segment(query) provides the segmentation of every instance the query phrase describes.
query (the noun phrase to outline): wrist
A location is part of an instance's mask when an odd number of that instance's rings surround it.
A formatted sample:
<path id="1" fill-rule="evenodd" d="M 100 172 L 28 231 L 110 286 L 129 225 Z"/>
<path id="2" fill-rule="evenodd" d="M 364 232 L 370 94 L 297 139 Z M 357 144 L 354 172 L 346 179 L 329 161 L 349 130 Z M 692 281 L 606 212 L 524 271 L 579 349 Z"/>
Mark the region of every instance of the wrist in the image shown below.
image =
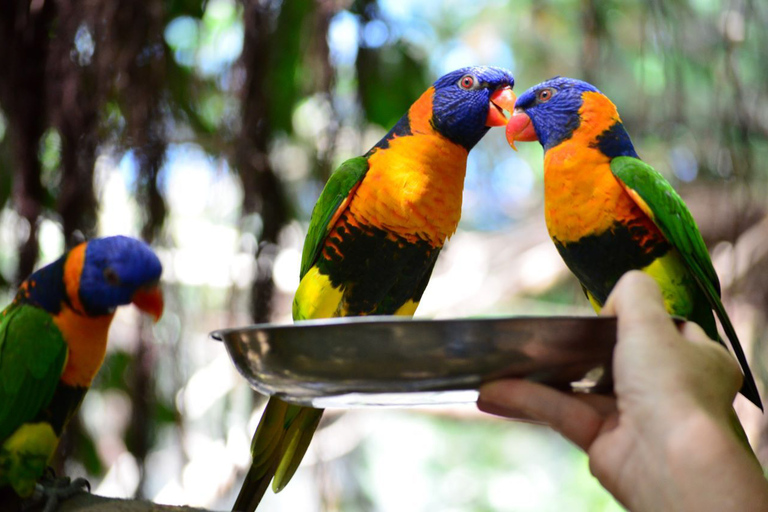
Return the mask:
<path id="1" fill-rule="evenodd" d="M 693 412 L 671 429 L 662 447 L 665 453 L 662 461 L 667 463 L 670 492 L 667 496 L 675 501 L 669 504 L 676 510 L 738 510 L 742 511 L 765 510 L 768 503 L 768 484 L 763 477 L 762 470 L 754 455 L 739 430 L 738 420 L 733 412 L 727 418 L 717 417 L 702 410 Z"/>

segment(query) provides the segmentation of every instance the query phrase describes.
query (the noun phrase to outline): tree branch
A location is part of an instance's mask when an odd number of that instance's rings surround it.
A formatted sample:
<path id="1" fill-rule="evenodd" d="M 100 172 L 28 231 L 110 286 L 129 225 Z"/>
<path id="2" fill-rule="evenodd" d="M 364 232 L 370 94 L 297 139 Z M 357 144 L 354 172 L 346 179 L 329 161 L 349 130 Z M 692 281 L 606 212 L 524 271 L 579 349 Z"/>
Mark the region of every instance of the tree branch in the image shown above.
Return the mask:
<path id="1" fill-rule="evenodd" d="M 149 501 L 108 498 L 88 493 L 82 493 L 71 498 L 61 504 L 58 509 L 58 512 L 213 512 L 206 509 L 163 505 L 155 504 Z"/>

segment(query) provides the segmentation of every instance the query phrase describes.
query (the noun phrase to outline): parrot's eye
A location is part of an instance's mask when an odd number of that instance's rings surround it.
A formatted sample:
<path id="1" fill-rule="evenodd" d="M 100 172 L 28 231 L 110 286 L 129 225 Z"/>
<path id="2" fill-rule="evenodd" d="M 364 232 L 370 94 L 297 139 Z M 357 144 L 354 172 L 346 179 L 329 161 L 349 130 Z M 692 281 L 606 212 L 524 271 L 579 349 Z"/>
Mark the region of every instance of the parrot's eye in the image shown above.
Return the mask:
<path id="1" fill-rule="evenodd" d="M 553 96 L 555 91 L 551 88 L 547 88 L 542 90 L 538 93 L 537 98 L 540 103 L 543 103 L 549 101 L 552 97 Z"/>
<path id="2" fill-rule="evenodd" d="M 118 275 L 116 271 L 111 267 L 104 268 L 103 275 L 105 280 L 109 285 L 113 286 L 117 286 L 121 283 Z"/>
<path id="3" fill-rule="evenodd" d="M 466 75 L 461 78 L 459 82 L 459 86 L 464 89 L 469 90 L 474 89 L 477 82 L 474 76 L 470 75 Z"/>

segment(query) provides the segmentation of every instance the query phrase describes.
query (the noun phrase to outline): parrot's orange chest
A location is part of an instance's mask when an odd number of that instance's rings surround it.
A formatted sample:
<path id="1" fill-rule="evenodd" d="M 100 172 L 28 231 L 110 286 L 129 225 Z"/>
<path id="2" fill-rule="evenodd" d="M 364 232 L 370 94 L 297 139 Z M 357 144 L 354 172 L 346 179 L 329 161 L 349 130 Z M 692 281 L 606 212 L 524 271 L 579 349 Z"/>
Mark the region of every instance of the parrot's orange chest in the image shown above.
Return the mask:
<path id="1" fill-rule="evenodd" d="M 545 217 L 550 236 L 564 243 L 574 242 L 586 236 L 602 233 L 608 230 L 617 222 L 624 224 L 640 220 L 646 216 L 624 190 L 611 172 L 608 158 L 596 149 L 580 147 L 567 141 L 546 153 L 544 164 Z"/>
<path id="2" fill-rule="evenodd" d="M 581 123 L 569 139 L 546 151 L 544 161 L 545 217 L 550 236 L 561 243 L 575 242 L 586 236 L 604 233 L 617 223 L 625 225 L 642 225 L 652 232 L 658 231 L 650 220 L 624 189 L 610 169 L 610 158 L 598 149 L 597 139 L 620 119 L 615 108 L 604 96 L 589 92 L 584 94 L 584 103 L 579 113 Z"/>
<path id="3" fill-rule="evenodd" d="M 409 241 L 425 240 L 435 247 L 440 247 L 455 231 L 460 219 L 468 151 L 437 134 L 415 134 L 391 139 L 389 149 L 376 151 L 369 157 L 370 169 L 358 188 L 350 205 L 350 213 L 360 221 L 389 232 Z"/>
<path id="4" fill-rule="evenodd" d="M 96 317 L 85 317 L 64 306 L 59 314 L 54 316 L 54 323 L 60 329 L 68 346 L 68 356 L 61 380 L 70 386 L 88 387 L 103 363 L 105 355 L 110 324 L 114 315 L 107 315 Z"/>
<path id="5" fill-rule="evenodd" d="M 369 155 L 369 170 L 356 191 L 349 208 L 350 214 L 358 221 L 383 230 L 409 242 L 427 241 L 432 247 L 442 247 L 447 238 L 455 232 L 460 219 L 468 150 L 437 133 L 431 123 L 432 118 L 434 89 L 430 88 L 409 108 L 408 117 L 411 134 L 390 138 L 387 148 L 379 148 Z"/>

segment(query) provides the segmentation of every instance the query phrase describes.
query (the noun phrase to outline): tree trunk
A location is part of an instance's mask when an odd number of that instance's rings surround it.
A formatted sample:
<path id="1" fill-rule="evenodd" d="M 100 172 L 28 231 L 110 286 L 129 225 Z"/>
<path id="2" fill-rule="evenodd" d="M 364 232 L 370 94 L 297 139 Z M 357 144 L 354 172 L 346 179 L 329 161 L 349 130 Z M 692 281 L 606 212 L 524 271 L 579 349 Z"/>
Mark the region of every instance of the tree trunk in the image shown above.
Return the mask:
<path id="1" fill-rule="evenodd" d="M 8 129 L 14 160 L 15 174 L 13 197 L 16 210 L 28 225 L 27 235 L 18 248 L 19 260 L 16 281 L 20 282 L 32 272 L 37 261 L 39 248 L 37 234 L 39 217 L 42 212 L 45 199 L 45 192 L 41 180 L 41 166 L 38 156 L 39 143 L 47 125 L 46 79 L 46 66 L 49 50 L 49 33 L 56 15 L 55 2 L 44 2 L 38 6 L 23 0 L 1 2 L 0 8 L 0 64 L 0 103 L 8 118 Z"/>
<path id="2" fill-rule="evenodd" d="M 287 206 L 282 185 L 271 166 L 268 157 L 268 147 L 271 131 L 267 108 L 269 103 L 265 82 L 269 79 L 270 47 L 269 43 L 271 11 L 260 2 L 246 1 L 244 7 L 245 38 L 240 64 L 246 75 L 241 94 L 242 115 L 241 120 L 242 126 L 236 149 L 236 163 L 244 189 L 243 210 L 247 213 L 256 213 L 260 216 L 261 226 L 258 248 L 255 255 L 257 270 L 251 291 L 251 315 L 256 323 L 268 322 L 270 318 L 274 288 L 272 273 L 278 236 L 288 217 Z"/>

